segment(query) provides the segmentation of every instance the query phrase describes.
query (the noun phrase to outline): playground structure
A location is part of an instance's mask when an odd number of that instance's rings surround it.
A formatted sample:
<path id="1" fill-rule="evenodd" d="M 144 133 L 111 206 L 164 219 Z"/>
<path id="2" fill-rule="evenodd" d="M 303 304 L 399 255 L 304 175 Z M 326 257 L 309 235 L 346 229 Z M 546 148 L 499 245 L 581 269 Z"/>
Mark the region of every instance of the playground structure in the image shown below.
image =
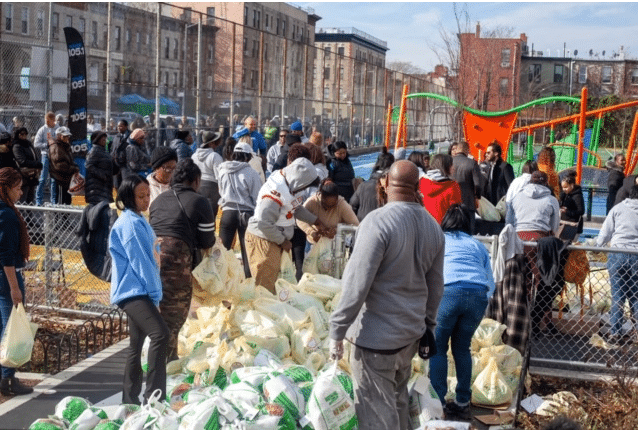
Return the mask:
<path id="1" fill-rule="evenodd" d="M 441 95 L 432 93 L 422 93 L 408 94 L 408 88 L 405 84 L 400 107 L 395 148 L 407 145 L 407 120 L 406 116 L 407 100 L 411 98 L 429 98 L 442 101 L 462 110 L 463 134 L 470 147 L 471 154 L 477 160 L 482 160 L 485 151 L 490 144 L 499 144 L 510 163 L 514 160 L 512 136 L 519 133 L 527 133 L 527 141 L 525 153 L 526 160 L 532 160 L 534 156 L 532 131 L 550 126 L 550 143 L 557 151 L 557 159 L 572 159 L 571 163 L 567 162 L 570 167 L 576 166 L 576 182 L 581 185 L 583 166 L 602 167 L 602 162 L 597 153 L 603 117 L 606 113 L 622 109 L 638 106 L 638 100 L 587 111 L 587 88 L 583 87 L 580 98 L 568 96 L 554 96 L 537 99 L 505 111 L 487 112 L 460 105 L 455 101 Z M 578 103 L 580 108 L 578 113 L 516 128 L 514 127 L 520 111 L 535 106 L 554 102 Z M 634 171 L 638 162 L 638 153 L 635 146 L 636 137 L 638 132 L 638 111 L 634 118 L 626 155 L 627 161 L 625 169 L 626 176 Z M 555 142 L 555 126 L 572 122 L 571 133 L 559 142 Z M 385 146 L 390 147 L 390 127 L 392 119 L 392 106 L 388 105 Z M 588 130 L 587 146 L 585 137 L 586 133 L 585 125 L 587 117 L 596 117 L 592 130 Z"/>

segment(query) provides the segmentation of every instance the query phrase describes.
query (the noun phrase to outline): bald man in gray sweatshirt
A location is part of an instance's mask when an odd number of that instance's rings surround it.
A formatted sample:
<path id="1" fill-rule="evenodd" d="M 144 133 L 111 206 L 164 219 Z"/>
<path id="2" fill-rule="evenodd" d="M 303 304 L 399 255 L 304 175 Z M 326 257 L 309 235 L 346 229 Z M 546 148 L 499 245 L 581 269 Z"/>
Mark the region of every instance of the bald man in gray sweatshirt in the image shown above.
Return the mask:
<path id="1" fill-rule="evenodd" d="M 331 357 L 339 360 L 343 355 L 343 338 L 353 344 L 350 360 L 356 396 L 355 405 L 360 429 L 409 429 L 409 423 L 407 383 L 411 374 L 411 360 L 417 351 L 419 340 L 427 328 L 434 330 L 438 308 L 443 292 L 444 237 L 441 228 L 432 216 L 426 212 L 417 194 L 419 177 L 418 168 L 411 161 L 401 160 L 393 164 L 384 185 L 387 191 L 388 203 L 383 207 L 369 213 L 359 226 L 352 255 L 344 271 L 342 296 L 330 319 Z"/>

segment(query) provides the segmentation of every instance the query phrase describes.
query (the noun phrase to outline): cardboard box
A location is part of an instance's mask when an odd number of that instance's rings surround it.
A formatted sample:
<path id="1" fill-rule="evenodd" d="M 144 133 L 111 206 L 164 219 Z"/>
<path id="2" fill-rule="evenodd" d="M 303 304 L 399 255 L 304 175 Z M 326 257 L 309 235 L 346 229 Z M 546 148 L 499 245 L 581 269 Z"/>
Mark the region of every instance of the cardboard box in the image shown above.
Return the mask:
<path id="1" fill-rule="evenodd" d="M 563 334 L 577 336 L 590 336 L 595 333 L 597 333 L 600 327 L 600 321 L 601 317 L 598 315 L 583 315 L 582 320 L 579 313 L 572 313 L 564 312 L 561 319 L 558 318 L 559 313 L 555 311 L 552 314 L 552 320 L 557 329 Z"/>

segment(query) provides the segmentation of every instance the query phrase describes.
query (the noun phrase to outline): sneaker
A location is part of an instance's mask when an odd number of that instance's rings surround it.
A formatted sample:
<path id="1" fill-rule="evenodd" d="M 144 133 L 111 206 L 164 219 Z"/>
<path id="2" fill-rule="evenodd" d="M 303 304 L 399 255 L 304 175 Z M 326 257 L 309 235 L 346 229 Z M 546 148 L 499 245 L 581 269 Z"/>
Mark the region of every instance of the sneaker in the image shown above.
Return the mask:
<path id="1" fill-rule="evenodd" d="M 469 405 L 461 406 L 454 402 L 450 402 L 445 405 L 444 409 L 445 419 L 455 421 L 453 420 L 471 421 L 472 417 Z"/>

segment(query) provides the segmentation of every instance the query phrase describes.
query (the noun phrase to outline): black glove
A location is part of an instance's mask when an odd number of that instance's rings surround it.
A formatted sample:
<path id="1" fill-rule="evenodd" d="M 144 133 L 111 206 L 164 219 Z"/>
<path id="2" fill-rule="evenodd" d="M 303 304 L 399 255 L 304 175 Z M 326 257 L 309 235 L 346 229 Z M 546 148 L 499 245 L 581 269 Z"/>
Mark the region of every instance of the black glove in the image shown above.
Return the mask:
<path id="1" fill-rule="evenodd" d="M 418 354 L 423 360 L 427 360 L 436 354 L 437 350 L 436 345 L 435 335 L 431 329 L 426 327 L 426 330 L 420 340 L 418 350 Z"/>

